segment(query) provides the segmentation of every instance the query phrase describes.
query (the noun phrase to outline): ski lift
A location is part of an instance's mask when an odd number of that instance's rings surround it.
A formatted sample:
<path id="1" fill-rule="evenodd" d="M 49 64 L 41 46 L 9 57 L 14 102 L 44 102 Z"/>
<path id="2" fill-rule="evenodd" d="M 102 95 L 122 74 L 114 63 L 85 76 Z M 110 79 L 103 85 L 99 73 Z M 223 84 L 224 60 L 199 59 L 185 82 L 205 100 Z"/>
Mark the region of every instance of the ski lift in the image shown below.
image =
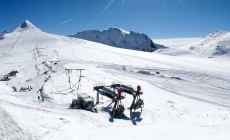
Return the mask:
<path id="1" fill-rule="evenodd" d="M 119 116 L 124 114 L 124 111 L 125 109 L 121 102 L 121 100 L 125 98 L 123 95 L 122 97 L 120 93 L 118 94 L 117 94 L 112 90 L 105 86 L 97 86 L 93 88 L 95 89 L 94 90 L 98 91 L 97 92 L 97 102 L 96 104 L 100 103 L 99 102 L 99 94 L 100 94 L 109 98 L 112 100 L 112 103 L 110 104 L 114 103 L 114 108 L 113 106 L 112 114 L 115 116 Z"/>
<path id="2" fill-rule="evenodd" d="M 141 94 L 142 96 L 143 92 L 141 92 L 141 87 L 142 86 L 138 85 L 136 90 L 134 90 L 132 86 L 120 84 L 114 84 L 110 86 L 115 89 L 121 89 L 121 91 L 131 95 L 133 96 L 133 100 L 130 107 L 131 111 L 133 109 L 135 110 L 141 108 L 141 111 L 144 106 L 144 102 L 140 97 Z"/>

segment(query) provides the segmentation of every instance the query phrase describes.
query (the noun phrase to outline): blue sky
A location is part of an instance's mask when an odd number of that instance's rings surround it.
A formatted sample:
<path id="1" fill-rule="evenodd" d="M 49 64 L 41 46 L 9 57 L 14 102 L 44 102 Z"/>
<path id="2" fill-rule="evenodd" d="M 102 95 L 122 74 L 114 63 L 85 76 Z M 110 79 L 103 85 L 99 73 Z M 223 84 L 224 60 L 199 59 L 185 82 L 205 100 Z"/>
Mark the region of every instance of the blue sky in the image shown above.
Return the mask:
<path id="1" fill-rule="evenodd" d="M 193 37 L 201 37 L 205 36 L 209 33 L 218 30 L 225 30 L 230 31 L 230 0 L 0 0 L 0 31 L 6 30 L 10 31 L 21 23 L 26 19 L 30 20 L 37 27 L 46 32 L 62 35 L 66 35 L 73 34 L 77 32 L 92 29 L 100 29 L 98 30 L 106 29 L 110 27 L 120 27 L 126 30 L 130 30 L 147 34 L 151 38 L 170 38 Z"/>

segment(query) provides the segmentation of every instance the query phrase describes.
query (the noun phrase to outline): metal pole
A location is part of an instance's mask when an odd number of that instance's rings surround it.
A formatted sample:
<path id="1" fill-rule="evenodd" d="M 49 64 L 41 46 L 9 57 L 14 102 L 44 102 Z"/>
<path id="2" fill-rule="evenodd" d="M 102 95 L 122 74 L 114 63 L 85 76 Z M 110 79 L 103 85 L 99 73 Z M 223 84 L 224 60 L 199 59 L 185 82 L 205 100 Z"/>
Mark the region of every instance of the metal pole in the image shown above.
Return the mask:
<path id="1" fill-rule="evenodd" d="M 57 73 L 58 71 L 58 61 L 57 63 Z"/>
<path id="2" fill-rule="evenodd" d="M 51 70 L 53 73 L 53 63 L 51 61 Z"/>
<path id="3" fill-rule="evenodd" d="M 97 90 L 97 100 L 96 104 L 99 104 L 99 92 Z"/>
<path id="4" fill-rule="evenodd" d="M 68 79 L 70 88 L 71 89 L 70 76 L 69 74 L 70 70 L 67 70 L 68 75 Z"/>
<path id="5" fill-rule="evenodd" d="M 81 70 L 79 70 L 80 72 L 79 80 L 77 89 L 78 91 L 79 87 L 81 79 Z"/>

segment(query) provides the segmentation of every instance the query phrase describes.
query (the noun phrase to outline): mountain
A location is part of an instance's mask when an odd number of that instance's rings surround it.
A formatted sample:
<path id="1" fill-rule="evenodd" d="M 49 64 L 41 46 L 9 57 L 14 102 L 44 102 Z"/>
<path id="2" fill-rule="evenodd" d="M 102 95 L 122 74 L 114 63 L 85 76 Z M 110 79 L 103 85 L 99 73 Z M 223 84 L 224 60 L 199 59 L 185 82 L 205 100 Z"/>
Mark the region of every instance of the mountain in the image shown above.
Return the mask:
<path id="1" fill-rule="evenodd" d="M 136 50 L 150 52 L 156 51 L 154 50 L 158 49 L 158 48 L 150 38 L 146 35 L 142 33 L 136 33 L 132 31 L 129 32 L 124 30 L 120 28 L 109 28 L 109 29 L 101 31 L 95 30 L 91 30 L 80 32 L 77 33 L 73 35 L 69 35 L 69 37 L 72 37 L 79 38 L 96 42 L 116 47 L 121 48 Z M 164 46 L 160 46 L 161 48 Z"/>
<path id="2" fill-rule="evenodd" d="M 0 34 L 3 35 L 9 33 L 9 32 L 5 30 Z"/>
<path id="3" fill-rule="evenodd" d="M 10 33 L 5 30 L 1 33 L 0 34 L 0 40 L 3 39 L 4 39 L 4 35 L 8 33 Z"/>
<path id="4" fill-rule="evenodd" d="M 4 39 L 4 35 L 2 34 L 0 34 L 0 40 L 3 39 Z"/>
<path id="5" fill-rule="evenodd" d="M 74 140 L 78 139 L 83 140 L 109 140 L 121 139 L 130 140 L 137 140 L 142 139 L 146 140 L 159 139 L 193 140 L 205 139 L 212 140 L 221 139 L 228 140 L 230 136 L 229 130 L 230 128 L 230 96 L 229 92 L 230 74 L 230 68 L 229 61 L 217 61 L 210 59 L 193 58 L 189 56 L 185 57 L 171 56 L 154 53 L 118 48 L 91 41 L 51 34 L 40 30 L 31 23 L 27 22 L 23 22 L 22 27 L 20 24 L 18 30 L 5 34 L 3 39 L 0 40 L 0 84 L 0 140 L 13 140 L 17 139 L 30 140 L 64 140 L 62 139 Z M 80 93 L 85 93 L 94 98 L 94 104 L 98 96 L 99 102 L 96 106 L 98 113 L 81 109 L 70 109 L 69 107 L 72 100 L 78 98 Z M 117 90 L 110 84 L 118 84 L 123 84 L 122 97 L 126 97 L 120 102 L 118 102 L 117 107 L 125 106 L 124 114 L 120 116 L 114 116 L 112 111 L 114 104 L 119 98 L 111 99 L 113 95 L 117 95 Z M 144 109 L 130 109 L 130 106 L 140 107 L 140 104 L 132 105 L 134 98 L 139 99 L 137 103 L 144 102 Z M 131 86 L 136 89 L 139 84 L 143 93 L 137 97 L 137 92 L 133 93 Z M 94 89 L 95 86 L 104 86 L 100 89 L 103 93 L 99 95 Z M 44 101 L 41 100 L 37 97 L 44 97 Z M 4 81 L 6 76 L 10 79 Z M 58 60 L 54 64 L 52 60 Z"/>
<path id="6" fill-rule="evenodd" d="M 180 49 L 192 51 L 195 54 L 201 56 L 211 57 L 220 56 L 230 56 L 230 32 L 224 31 L 218 31 L 211 33 L 204 38 L 200 41 L 195 43 L 184 46 Z"/>
<path id="7" fill-rule="evenodd" d="M 217 57 L 222 57 L 229 58 L 230 54 L 230 32 L 224 31 L 217 31 L 209 34 L 205 37 L 196 42 L 189 44 L 183 46 L 178 48 L 162 49 L 157 51 L 157 53 L 163 54 L 176 56 L 181 55 L 187 55 L 203 57 L 210 57 L 208 58 Z"/>
<path id="8" fill-rule="evenodd" d="M 40 31 L 40 29 L 33 25 L 29 20 L 25 20 L 24 22 L 13 30 L 13 32 L 18 32 L 27 30 L 31 30 L 31 29 L 35 30 Z"/>

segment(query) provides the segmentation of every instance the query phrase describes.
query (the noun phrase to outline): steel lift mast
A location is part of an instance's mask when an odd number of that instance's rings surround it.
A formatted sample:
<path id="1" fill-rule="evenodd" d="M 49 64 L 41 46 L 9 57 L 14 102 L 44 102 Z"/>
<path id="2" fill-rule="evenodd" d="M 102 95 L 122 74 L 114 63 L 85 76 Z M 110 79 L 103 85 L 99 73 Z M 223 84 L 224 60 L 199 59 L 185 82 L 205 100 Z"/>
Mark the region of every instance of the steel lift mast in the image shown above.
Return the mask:
<path id="1" fill-rule="evenodd" d="M 105 86 L 97 86 L 93 88 L 95 89 L 94 90 L 98 91 L 97 92 L 97 100 L 96 104 L 100 103 L 99 102 L 99 94 L 100 94 L 109 98 L 113 101 L 112 102 L 111 105 L 114 101 L 113 111 L 112 109 L 112 114 L 115 116 L 119 116 L 125 113 L 124 112 L 125 109 L 121 102 L 121 100 L 125 98 L 124 96 L 121 96 L 121 94 L 116 94 L 115 91 L 113 91 Z"/>
<path id="2" fill-rule="evenodd" d="M 138 90 L 134 90 L 133 87 L 121 84 L 114 84 L 110 86 L 115 89 L 121 89 L 121 91 L 133 96 L 133 100 L 130 107 L 130 110 L 134 109 L 134 112 L 137 108 L 138 110 L 140 107 L 142 112 L 142 108 L 144 107 L 144 102 L 140 97 L 141 94 L 142 96 L 143 92 L 141 92 L 141 88 L 138 84 L 137 89 Z"/>
<path id="3" fill-rule="evenodd" d="M 80 84 L 81 80 L 82 77 L 85 77 L 83 76 L 82 75 L 82 71 L 86 69 L 74 69 L 70 68 L 72 69 L 66 69 L 68 76 L 68 80 L 70 88 L 71 89 L 73 89 L 75 87 L 77 90 L 78 92 Z M 78 71 L 76 72 L 80 71 L 80 73 L 78 81 L 75 83 L 72 82 L 70 74 L 71 71 Z M 57 61 L 52 61 L 55 62 L 59 62 Z"/>

